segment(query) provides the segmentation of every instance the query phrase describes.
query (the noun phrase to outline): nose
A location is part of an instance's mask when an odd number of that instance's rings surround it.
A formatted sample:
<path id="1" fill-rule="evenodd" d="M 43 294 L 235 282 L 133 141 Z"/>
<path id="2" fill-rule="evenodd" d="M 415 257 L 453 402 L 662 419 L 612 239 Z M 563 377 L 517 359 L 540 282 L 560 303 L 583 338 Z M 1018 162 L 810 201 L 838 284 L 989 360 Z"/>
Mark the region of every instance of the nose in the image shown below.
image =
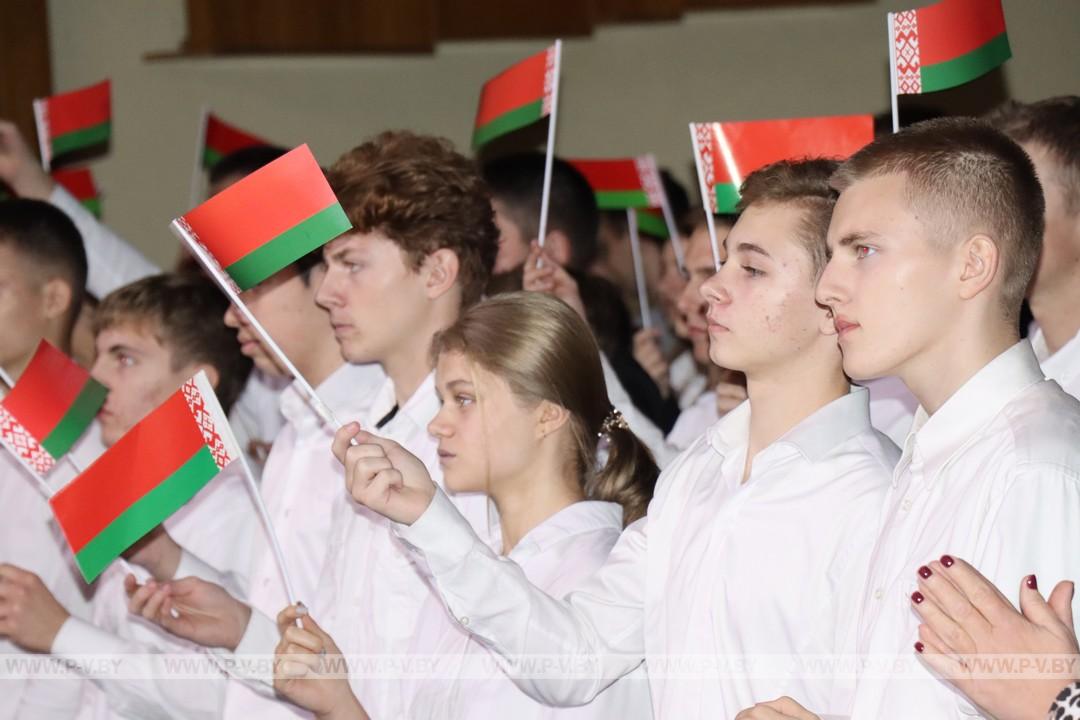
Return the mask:
<path id="1" fill-rule="evenodd" d="M 102 385 L 108 390 L 110 386 L 105 368 L 106 353 L 98 352 L 94 362 L 90 369 L 90 373 L 91 377 Z"/>
<path id="2" fill-rule="evenodd" d="M 328 310 L 333 308 L 342 306 L 341 297 L 339 289 L 339 270 L 329 265 L 322 275 L 315 296 L 315 300 L 316 304 Z"/>
<path id="3" fill-rule="evenodd" d="M 444 405 L 429 424 L 428 429 L 429 434 L 439 439 L 449 438 L 453 433 L 452 425 L 446 415 L 446 410 Z"/>
<path id="4" fill-rule="evenodd" d="M 723 267 L 722 269 L 708 279 L 700 288 L 700 296 L 710 305 L 723 305 L 730 304 L 731 298 L 729 293 L 723 283 Z"/>
<path id="5" fill-rule="evenodd" d="M 233 329 L 237 329 L 248 324 L 242 313 L 240 313 L 234 305 L 230 305 L 225 312 L 224 317 L 224 325 Z"/>
<path id="6" fill-rule="evenodd" d="M 846 287 L 846 282 L 840 267 L 834 255 L 827 263 L 818 280 L 815 293 L 815 298 L 818 303 L 833 310 L 847 301 L 850 295 Z"/>

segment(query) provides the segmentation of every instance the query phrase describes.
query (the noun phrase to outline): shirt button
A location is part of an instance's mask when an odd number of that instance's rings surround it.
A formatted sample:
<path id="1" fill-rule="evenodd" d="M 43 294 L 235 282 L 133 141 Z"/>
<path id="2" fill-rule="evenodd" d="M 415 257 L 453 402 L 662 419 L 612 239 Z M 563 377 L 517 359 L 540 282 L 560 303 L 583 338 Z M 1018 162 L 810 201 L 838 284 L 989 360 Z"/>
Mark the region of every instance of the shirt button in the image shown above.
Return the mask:
<path id="1" fill-rule="evenodd" d="M 911 499 L 905 499 L 901 506 L 904 512 L 910 511 L 912 507 L 912 503 Z"/>
<path id="2" fill-rule="evenodd" d="M 879 588 L 874 591 L 874 598 L 877 600 L 881 600 L 883 597 L 883 588 Z"/>
<path id="3" fill-rule="evenodd" d="M 459 621 L 462 625 L 467 627 L 469 624 L 469 619 L 466 615 L 466 617 L 462 617 Z"/>

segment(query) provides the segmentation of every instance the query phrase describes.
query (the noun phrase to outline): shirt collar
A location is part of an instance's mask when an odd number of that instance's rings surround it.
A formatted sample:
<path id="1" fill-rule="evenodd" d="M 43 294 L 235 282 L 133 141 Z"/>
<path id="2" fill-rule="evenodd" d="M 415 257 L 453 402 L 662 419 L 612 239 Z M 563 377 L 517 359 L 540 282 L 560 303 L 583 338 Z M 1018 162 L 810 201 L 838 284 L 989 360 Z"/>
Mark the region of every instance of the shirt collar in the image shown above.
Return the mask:
<path id="1" fill-rule="evenodd" d="M 316 388 L 316 393 L 337 417 L 346 422 L 361 415 L 371 404 L 373 391 L 385 376 L 378 364 L 353 364 L 345 362 L 339 367 Z M 300 431 L 309 431 L 321 425 L 322 421 L 308 403 L 297 383 L 293 381 L 282 394 L 279 403 L 282 414 L 286 420 Z"/>
<path id="2" fill-rule="evenodd" d="M 623 510 L 622 506 L 613 502 L 585 500 L 573 503 L 562 509 L 533 528 L 518 542 L 507 556 L 516 562 L 521 563 L 542 552 L 569 536 L 605 529 L 612 529 L 617 533 L 622 531 Z"/>
<path id="3" fill-rule="evenodd" d="M 774 443 L 790 445 L 811 462 L 817 462 L 823 459 L 838 445 L 859 434 L 870 430 L 869 393 L 865 388 L 852 387 L 850 392 L 828 403 L 800 422 Z M 745 401 L 727 414 L 709 430 L 709 442 L 721 455 L 727 455 L 737 450 L 745 448 L 748 442 L 750 417 L 750 401 Z"/>
<path id="4" fill-rule="evenodd" d="M 930 479 L 942 467 L 1011 401 L 1026 388 L 1045 379 L 1031 345 L 1027 340 L 1021 340 L 995 358 L 964 383 L 931 417 L 921 405 L 916 412 L 912 428 L 905 444 L 905 456 L 911 455 L 913 462 L 921 462 L 923 476 Z"/>
<path id="5" fill-rule="evenodd" d="M 394 417 L 383 427 L 384 431 L 403 422 L 410 422 L 418 429 L 425 429 L 439 410 L 439 402 L 435 390 L 435 377 L 433 371 L 428 374 L 410 397 L 399 408 Z M 369 405 L 367 413 L 368 419 L 366 429 L 373 430 L 376 423 L 390 412 L 396 403 L 395 387 L 392 379 L 386 376 L 383 381 L 374 392 L 374 401 Z"/>

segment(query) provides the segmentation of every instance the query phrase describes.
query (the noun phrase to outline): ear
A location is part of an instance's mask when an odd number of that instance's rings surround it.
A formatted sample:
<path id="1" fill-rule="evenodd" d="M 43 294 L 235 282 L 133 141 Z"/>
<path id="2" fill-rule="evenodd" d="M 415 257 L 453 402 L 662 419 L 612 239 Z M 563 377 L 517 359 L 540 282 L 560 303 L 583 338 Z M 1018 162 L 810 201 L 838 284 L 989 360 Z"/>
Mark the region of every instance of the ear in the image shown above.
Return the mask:
<path id="1" fill-rule="evenodd" d="M 62 317 L 70 309 L 72 300 L 72 288 L 68 283 L 59 278 L 51 278 L 42 287 L 43 311 L 46 317 L 51 320 Z"/>
<path id="2" fill-rule="evenodd" d="M 570 412 L 562 406 L 544 399 L 537 408 L 537 416 L 536 435 L 537 439 L 541 439 L 552 434 L 565 425 L 570 420 Z"/>
<path id="3" fill-rule="evenodd" d="M 989 236 L 982 234 L 976 234 L 963 243 L 959 249 L 960 274 L 959 296 L 965 300 L 972 299 L 985 290 L 998 275 L 1001 261 L 999 248 Z"/>
<path id="4" fill-rule="evenodd" d="M 205 372 L 208 380 L 212 388 L 216 391 L 218 387 L 220 379 L 220 375 L 216 367 L 205 363 L 201 363 L 196 365 L 186 373 L 188 379 L 196 374 L 201 370 Z"/>
<path id="5" fill-rule="evenodd" d="M 569 237 L 562 230 L 549 230 L 546 234 L 545 249 L 556 263 L 565 268 L 568 266 L 572 257 L 572 244 Z"/>
<path id="6" fill-rule="evenodd" d="M 425 258 L 421 271 L 428 297 L 432 299 L 442 296 L 453 287 L 458 278 L 460 265 L 458 256 L 455 252 L 447 248 L 440 248 L 429 255 Z"/>

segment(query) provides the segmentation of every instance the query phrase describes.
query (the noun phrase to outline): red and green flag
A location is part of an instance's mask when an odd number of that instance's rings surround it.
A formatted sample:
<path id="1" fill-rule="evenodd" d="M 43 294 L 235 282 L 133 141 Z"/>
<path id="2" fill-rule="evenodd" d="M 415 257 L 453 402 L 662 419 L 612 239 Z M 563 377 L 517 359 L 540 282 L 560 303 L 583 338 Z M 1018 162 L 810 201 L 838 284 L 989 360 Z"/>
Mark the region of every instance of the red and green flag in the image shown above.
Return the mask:
<path id="1" fill-rule="evenodd" d="M 896 79 L 895 94 L 918 94 L 939 91 L 969 82 L 1005 62 L 1011 55 L 1001 0 L 943 0 L 924 8 L 889 14 Z"/>
<path id="2" fill-rule="evenodd" d="M 75 151 L 103 144 L 108 141 L 111 131 L 111 84 L 108 79 L 97 84 L 69 92 L 34 100 L 34 109 L 45 168 L 50 168 L 53 158 Z"/>
<path id="3" fill-rule="evenodd" d="M 498 137 L 536 122 L 552 113 L 558 78 L 560 44 L 556 43 L 548 48 L 513 65 L 487 81 L 482 88 L 473 133 L 473 147 L 479 147 Z"/>
<path id="4" fill-rule="evenodd" d="M 249 289 L 301 257 L 351 229 L 351 224 L 307 145 L 302 145 L 247 176 L 174 221 L 174 225 L 205 248 L 240 291 Z"/>
<path id="5" fill-rule="evenodd" d="M 609 159 L 574 159 L 567 161 L 584 176 L 594 191 L 598 208 L 602 210 L 620 210 L 634 208 L 658 208 L 662 206 L 662 183 L 658 169 L 651 155 L 638 157 Z"/>
<path id="6" fill-rule="evenodd" d="M 645 208 L 637 208 L 634 210 L 637 220 L 639 231 L 661 239 L 670 239 L 670 233 L 665 220 L 662 209 L 653 207 L 647 207 Z"/>
<path id="7" fill-rule="evenodd" d="M 869 115 L 853 115 L 797 119 L 733 122 L 692 123 L 690 127 L 703 201 L 707 201 L 713 213 L 735 213 L 739 197 L 739 189 L 746 176 L 766 165 L 777 161 L 813 158 L 846 158 L 873 140 L 873 118 Z"/>
<path id="8" fill-rule="evenodd" d="M 30 362 L 10 392 L 0 403 L 0 442 L 26 466 L 43 478 L 71 448 L 90 425 L 104 402 L 107 392 L 101 384 L 91 378 L 88 372 L 59 350 L 43 339 Z"/>
<path id="9" fill-rule="evenodd" d="M 88 168 L 73 168 L 71 169 L 56 169 L 51 172 L 53 179 L 74 197 L 89 211 L 96 217 L 101 217 L 101 199 L 91 172 Z"/>
<path id="10" fill-rule="evenodd" d="M 240 129 L 223 121 L 212 113 L 206 113 L 205 120 L 202 160 L 203 167 L 208 169 L 214 165 L 224 156 L 248 147 L 267 145 L 270 144 L 263 139 Z"/>
<path id="11" fill-rule="evenodd" d="M 230 463 L 239 457 L 239 449 L 216 397 L 204 372 L 200 372 L 131 429 L 83 472 L 49 499 L 52 510 L 74 554 L 80 570 L 87 582 L 91 582 L 114 560 L 133 544 L 183 506 Z"/>

